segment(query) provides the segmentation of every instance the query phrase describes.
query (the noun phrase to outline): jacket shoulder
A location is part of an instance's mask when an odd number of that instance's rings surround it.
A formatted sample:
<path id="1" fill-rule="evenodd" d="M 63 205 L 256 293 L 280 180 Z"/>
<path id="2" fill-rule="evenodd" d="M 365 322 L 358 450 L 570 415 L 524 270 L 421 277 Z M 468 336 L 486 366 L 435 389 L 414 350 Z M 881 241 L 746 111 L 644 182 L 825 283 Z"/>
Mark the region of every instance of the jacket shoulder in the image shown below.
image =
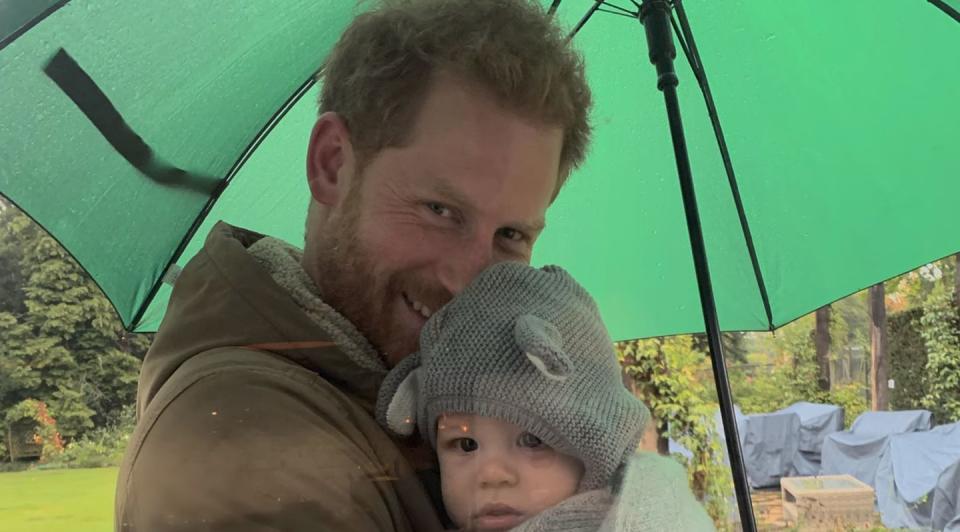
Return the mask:
<path id="1" fill-rule="evenodd" d="M 397 501 L 388 483 L 376 481 L 385 475 L 384 468 L 399 459 L 399 452 L 367 412 L 327 381 L 303 368 L 266 353 L 242 349 L 219 349 L 196 357 L 177 370 L 143 413 L 129 445 L 117 487 L 117 528 L 144 530 L 212 528 L 230 530 L 256 530 L 263 524 L 284 530 L 311 529 L 321 523 L 337 530 L 394 530 Z"/>

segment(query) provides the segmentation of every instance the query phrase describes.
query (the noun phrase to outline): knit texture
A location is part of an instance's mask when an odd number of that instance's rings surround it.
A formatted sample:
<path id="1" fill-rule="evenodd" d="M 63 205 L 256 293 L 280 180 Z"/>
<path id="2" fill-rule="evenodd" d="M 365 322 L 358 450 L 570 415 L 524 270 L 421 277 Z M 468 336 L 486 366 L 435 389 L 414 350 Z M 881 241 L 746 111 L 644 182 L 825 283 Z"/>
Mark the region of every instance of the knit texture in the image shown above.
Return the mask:
<path id="1" fill-rule="evenodd" d="M 496 418 L 518 425 L 561 452 L 581 459 L 586 469 L 579 489 L 584 491 L 608 485 L 616 469 L 636 450 L 649 414 L 647 408 L 624 387 L 614 347 L 592 298 L 565 270 L 551 265 L 540 270 L 518 263 L 500 263 L 481 273 L 462 293 L 428 320 L 421 333 L 419 352 L 405 359 L 389 373 L 381 388 L 377 410 L 378 422 L 402 434 L 402 423 L 414 424 L 425 438 L 435 446 L 437 421 L 443 413 L 463 413 Z"/>
<path id="2" fill-rule="evenodd" d="M 687 532 L 711 532 L 715 530 L 715 526 L 702 505 L 695 498 L 689 487 L 685 469 L 672 458 L 662 457 L 654 453 L 638 453 L 629 459 L 619 492 L 615 497 L 606 489 L 591 490 L 576 495 L 544 511 L 511 530 L 515 532 L 658 532 L 673 530 Z"/>
<path id="3" fill-rule="evenodd" d="M 594 489 L 579 493 L 544 511 L 514 528 L 509 532 L 598 532 L 608 518 L 614 511 L 614 496 L 606 489 Z"/>

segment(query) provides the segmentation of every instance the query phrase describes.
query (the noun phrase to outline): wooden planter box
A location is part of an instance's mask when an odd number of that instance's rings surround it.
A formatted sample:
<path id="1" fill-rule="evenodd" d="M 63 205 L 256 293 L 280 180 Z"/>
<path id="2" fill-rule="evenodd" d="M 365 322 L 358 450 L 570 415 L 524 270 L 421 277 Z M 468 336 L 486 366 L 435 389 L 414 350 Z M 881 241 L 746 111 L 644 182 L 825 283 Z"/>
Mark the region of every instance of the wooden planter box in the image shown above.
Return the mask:
<path id="1" fill-rule="evenodd" d="M 834 530 L 846 527 L 872 527 L 877 521 L 877 515 L 874 509 L 875 493 L 871 487 L 850 475 L 834 475 L 813 477 L 790 477 L 781 479 L 781 493 L 784 517 L 789 525 L 799 525 L 802 530 Z"/>

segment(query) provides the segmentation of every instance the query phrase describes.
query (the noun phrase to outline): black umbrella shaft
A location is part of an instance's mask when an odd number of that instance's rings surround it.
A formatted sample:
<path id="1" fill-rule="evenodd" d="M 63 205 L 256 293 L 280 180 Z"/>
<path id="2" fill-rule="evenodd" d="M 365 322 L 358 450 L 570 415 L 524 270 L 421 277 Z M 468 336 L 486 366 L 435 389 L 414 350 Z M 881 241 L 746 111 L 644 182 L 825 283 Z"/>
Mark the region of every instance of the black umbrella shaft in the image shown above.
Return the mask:
<path id="1" fill-rule="evenodd" d="M 656 67 L 658 75 L 658 87 L 664 95 L 675 155 L 689 237 L 691 245 L 704 320 L 724 429 L 742 525 L 745 531 L 756 532 L 756 527 L 745 467 L 743 462 L 732 398 L 725 364 L 715 303 L 707 258 L 682 122 L 676 87 L 679 83 L 672 64 L 676 54 L 672 39 L 670 21 L 670 7 L 666 0 L 644 0 L 641 10 L 640 20 L 644 25 L 650 51 L 650 60 Z"/>
<path id="2" fill-rule="evenodd" d="M 689 237 L 691 244 L 701 304 L 711 357 L 711 361 L 720 404 L 720 408 L 734 481 L 736 494 L 744 530 L 756 531 L 745 467 L 743 461 L 729 381 L 725 364 L 714 297 L 699 215 L 685 143 L 677 95 L 676 86 L 668 86 L 663 89 L 674 146 Z"/>

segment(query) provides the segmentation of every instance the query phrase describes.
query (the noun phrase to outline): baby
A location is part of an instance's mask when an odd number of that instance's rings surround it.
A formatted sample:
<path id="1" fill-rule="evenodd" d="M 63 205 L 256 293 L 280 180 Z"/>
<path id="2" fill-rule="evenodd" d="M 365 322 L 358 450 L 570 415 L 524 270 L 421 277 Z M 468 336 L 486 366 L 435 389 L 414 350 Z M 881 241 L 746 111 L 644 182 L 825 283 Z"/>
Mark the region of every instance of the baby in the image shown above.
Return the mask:
<path id="1" fill-rule="evenodd" d="M 712 522 L 690 492 L 683 468 L 674 460 L 636 451 L 649 416 L 647 408 L 624 387 L 615 351 L 592 297 L 558 266 L 535 269 L 519 263 L 501 263 L 483 272 L 456 298 L 430 318 L 421 332 L 420 351 L 408 357 L 390 372 L 382 386 L 377 407 L 378 421 L 397 435 L 411 435 L 416 430 L 435 447 L 439 464 L 444 507 L 458 528 L 477 531 L 534 530 L 713 530 Z"/>

